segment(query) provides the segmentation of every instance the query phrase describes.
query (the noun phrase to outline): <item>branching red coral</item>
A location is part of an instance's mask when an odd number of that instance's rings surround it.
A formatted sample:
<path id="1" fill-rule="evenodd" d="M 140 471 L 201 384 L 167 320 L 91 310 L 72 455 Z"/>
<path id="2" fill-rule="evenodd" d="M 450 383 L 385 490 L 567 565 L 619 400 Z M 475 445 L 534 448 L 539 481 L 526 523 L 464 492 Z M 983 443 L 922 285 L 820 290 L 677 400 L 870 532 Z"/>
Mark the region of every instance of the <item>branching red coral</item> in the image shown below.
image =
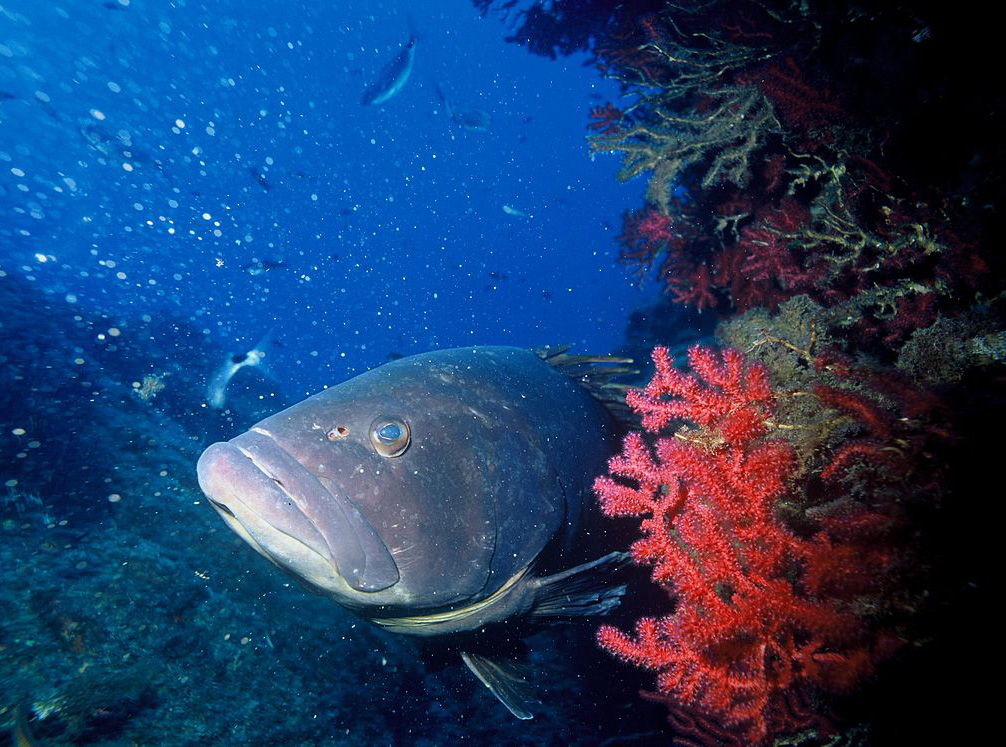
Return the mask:
<path id="1" fill-rule="evenodd" d="M 742 81 L 756 83 L 775 104 L 785 124 L 794 129 L 804 133 L 832 125 L 845 117 L 845 111 L 833 93 L 828 89 L 808 82 L 806 74 L 792 57 L 787 57 L 784 66 L 776 64 L 770 65 L 759 73 L 750 73 L 741 77 Z"/>
<path id="2" fill-rule="evenodd" d="M 741 354 L 727 350 L 721 355 L 696 347 L 689 351 L 690 375 L 676 370 L 666 348 L 654 349 L 656 372 L 646 389 L 629 394 L 628 401 L 650 433 L 661 435 L 652 449 L 638 432 L 627 437 L 622 453 L 610 460 L 610 476 L 599 477 L 594 487 L 606 515 L 641 517 L 642 536 L 630 549 L 636 562 L 653 566 L 652 579 L 672 591 L 679 601 L 673 615 L 639 620 L 634 636 L 607 625 L 598 631 L 599 644 L 618 657 L 658 673 L 657 690 L 732 728 L 752 743 L 806 725 L 780 704 L 804 687 L 845 691 L 871 670 L 873 659 L 860 619 L 846 606 L 847 596 L 869 586 L 883 555 L 874 556 L 857 566 L 842 544 L 842 533 L 823 531 L 809 538 L 797 536 L 777 517 L 776 508 L 796 470 L 794 451 L 788 443 L 767 437 L 774 397 L 765 368 L 746 364 Z M 876 525 L 875 518 L 865 513 L 841 528 L 853 536 Z M 668 436 L 668 426 L 688 422 Z M 830 561 L 841 557 L 843 566 Z"/>
<path id="3" fill-rule="evenodd" d="M 621 123 L 624 117 L 624 113 L 609 102 L 602 106 L 593 107 L 590 111 L 590 117 L 592 121 L 587 125 L 590 130 L 607 134 L 614 134 L 621 131 Z"/>
<path id="4" fill-rule="evenodd" d="M 719 301 L 713 290 L 712 275 L 705 265 L 696 263 L 687 256 L 685 249 L 686 240 L 681 227 L 675 218 L 652 207 L 648 207 L 638 211 L 625 213 L 623 217 L 623 230 L 618 239 L 623 246 L 619 259 L 624 263 L 638 265 L 641 278 L 655 264 L 659 265 L 659 277 L 677 302 L 693 305 L 699 310 L 716 306 Z"/>
<path id="5" fill-rule="evenodd" d="M 700 426 L 716 430 L 734 432 L 728 423 L 729 419 L 739 417 L 747 421 L 765 419 L 772 394 L 765 369 L 758 367 L 745 369 L 742 357 L 734 351 L 726 350 L 721 357 L 709 350 L 697 347 L 689 351 L 689 363 L 696 374 L 685 374 L 674 369 L 673 362 L 665 348 L 659 347 L 652 352 L 656 372 L 644 390 L 630 392 L 627 398 L 629 405 L 643 416 L 643 428 L 652 432 L 658 431 L 674 419 L 691 421 Z M 731 443 L 747 442 L 763 434 L 759 432 L 746 431 L 738 434 Z"/>
<path id="6" fill-rule="evenodd" d="M 853 416 L 859 422 L 865 426 L 876 439 L 886 441 L 890 436 L 890 426 L 885 415 L 872 403 L 864 395 L 827 386 L 820 385 L 815 388 L 815 395 L 825 404 Z"/>
<path id="7" fill-rule="evenodd" d="M 658 256 L 670 250 L 670 242 L 675 238 L 672 230 L 673 222 L 669 216 L 660 213 L 652 208 L 646 208 L 635 212 L 627 211 L 623 216 L 623 229 L 618 238 L 623 247 L 621 258 L 625 262 L 639 263 L 643 271 L 649 268 Z"/>
<path id="8" fill-rule="evenodd" d="M 784 288 L 792 288 L 804 282 L 804 274 L 797 264 L 787 244 L 797 238 L 810 222 L 809 210 L 794 200 L 788 198 L 781 201 L 778 208 L 770 209 L 762 220 L 742 231 L 740 244 L 749 251 L 741 270 L 759 280 L 777 280 Z"/>
<path id="9" fill-rule="evenodd" d="M 713 278 L 707 264 L 700 264 L 684 282 L 667 281 L 667 286 L 675 302 L 693 307 L 700 312 L 705 308 L 713 308 L 717 306 L 719 300 L 714 291 Z"/>

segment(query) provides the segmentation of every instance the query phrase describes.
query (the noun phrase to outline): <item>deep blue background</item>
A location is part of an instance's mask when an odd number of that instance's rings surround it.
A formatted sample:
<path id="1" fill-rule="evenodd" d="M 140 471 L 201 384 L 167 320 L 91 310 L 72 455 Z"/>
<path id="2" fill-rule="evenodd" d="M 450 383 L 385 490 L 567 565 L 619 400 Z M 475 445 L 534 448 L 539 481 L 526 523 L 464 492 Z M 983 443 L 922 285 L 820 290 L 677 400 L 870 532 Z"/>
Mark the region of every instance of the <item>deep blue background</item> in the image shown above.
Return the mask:
<path id="1" fill-rule="evenodd" d="M 105 3 L 16 0 L 0 10 L 0 164 L 0 271 L 30 275 L 46 291 L 116 319 L 181 312 L 228 350 L 245 350 L 271 327 L 282 346 L 271 359 L 275 379 L 299 395 L 381 363 L 389 355 L 472 343 L 531 345 L 573 341 L 580 352 L 610 352 L 622 339 L 627 311 L 642 300 L 634 279 L 614 262 L 621 210 L 636 203 L 643 183 L 627 188 L 614 180 L 615 158 L 590 159 L 584 138 L 589 109 L 618 94 L 583 58 L 544 61 L 503 40 L 508 29 L 494 18 L 482 19 L 465 0 L 412 3 L 250 3 L 245 0 Z M 404 91 L 381 107 L 361 107 L 360 93 L 408 37 L 410 14 L 420 35 L 413 74 Z M 434 92 L 438 82 L 456 107 L 477 107 L 492 113 L 489 132 L 466 132 L 447 119 Z M 279 260 L 283 265 L 257 277 L 241 269 L 256 259 Z M 528 218 L 507 215 L 503 204 L 525 212 Z"/>

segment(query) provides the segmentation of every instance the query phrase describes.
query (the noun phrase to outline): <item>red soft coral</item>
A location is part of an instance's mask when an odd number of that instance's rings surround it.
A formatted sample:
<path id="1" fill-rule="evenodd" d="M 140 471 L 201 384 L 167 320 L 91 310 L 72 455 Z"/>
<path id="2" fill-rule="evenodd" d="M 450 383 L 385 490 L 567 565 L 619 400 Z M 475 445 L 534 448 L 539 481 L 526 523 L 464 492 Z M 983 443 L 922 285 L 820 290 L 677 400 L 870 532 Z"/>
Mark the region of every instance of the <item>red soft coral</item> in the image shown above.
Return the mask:
<path id="1" fill-rule="evenodd" d="M 826 532 L 807 538 L 794 535 L 775 514 L 797 465 L 790 444 L 766 438 L 774 398 L 766 370 L 746 365 L 741 354 L 728 350 L 721 355 L 695 347 L 688 353 L 693 375 L 676 371 L 666 348 L 657 348 L 652 355 L 657 371 L 646 389 L 631 393 L 628 400 L 650 433 L 666 433 L 669 425 L 686 421 L 691 425 L 659 439 L 652 449 L 639 433 L 628 436 L 622 453 L 610 460 L 610 476 L 598 478 L 594 487 L 606 515 L 642 517 L 642 537 L 630 548 L 635 562 L 653 565 L 653 579 L 673 592 L 678 601 L 674 614 L 639 620 L 634 637 L 606 625 L 598 631 L 599 644 L 620 658 L 658 673 L 658 690 L 733 729 L 752 743 L 808 724 L 808 714 L 797 715 L 785 705 L 806 686 L 843 691 L 872 668 L 871 652 L 862 642 L 860 620 L 838 599 L 845 589 L 860 591 L 870 570 L 826 562 L 830 556 L 849 557 Z M 813 593 L 825 589 L 833 593 L 826 598 Z"/>

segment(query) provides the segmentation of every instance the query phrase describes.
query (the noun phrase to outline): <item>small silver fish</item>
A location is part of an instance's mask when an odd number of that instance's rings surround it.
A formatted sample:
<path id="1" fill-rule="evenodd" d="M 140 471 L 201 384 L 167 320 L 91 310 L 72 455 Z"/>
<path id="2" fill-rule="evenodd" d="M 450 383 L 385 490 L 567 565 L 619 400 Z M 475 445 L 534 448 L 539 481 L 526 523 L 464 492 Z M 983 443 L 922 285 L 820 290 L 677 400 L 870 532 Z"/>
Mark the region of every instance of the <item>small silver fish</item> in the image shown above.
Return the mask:
<path id="1" fill-rule="evenodd" d="M 376 106 L 384 103 L 398 94 L 403 90 L 409 79 L 414 65 L 416 36 L 410 33 L 409 39 L 398 53 L 382 70 L 377 79 L 366 88 L 361 99 L 361 105 L 366 106 Z"/>
<path id="2" fill-rule="evenodd" d="M 212 409 L 223 409 L 226 404 L 226 392 L 228 384 L 237 372 L 245 367 L 261 366 L 266 356 L 272 333 L 270 331 L 257 345 L 247 352 L 229 356 L 208 382 L 206 400 Z"/>
<path id="3" fill-rule="evenodd" d="M 520 218 L 529 218 L 529 215 L 525 212 L 517 208 L 511 206 L 505 203 L 502 207 L 503 212 L 510 216 Z"/>

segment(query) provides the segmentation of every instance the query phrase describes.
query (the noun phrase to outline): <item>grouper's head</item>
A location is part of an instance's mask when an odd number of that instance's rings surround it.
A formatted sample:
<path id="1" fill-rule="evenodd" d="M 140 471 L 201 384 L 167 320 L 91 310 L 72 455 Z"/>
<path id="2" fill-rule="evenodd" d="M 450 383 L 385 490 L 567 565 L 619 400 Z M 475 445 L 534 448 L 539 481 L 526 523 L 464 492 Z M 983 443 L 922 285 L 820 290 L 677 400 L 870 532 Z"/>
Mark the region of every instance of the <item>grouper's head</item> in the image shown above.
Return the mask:
<path id="1" fill-rule="evenodd" d="M 411 445 L 410 425 L 399 416 L 377 416 L 368 424 L 344 411 L 334 426 L 322 418 L 325 409 L 313 402 L 300 404 L 296 410 L 317 410 L 310 422 L 284 418 L 297 413 L 285 413 L 269 418 L 231 441 L 213 444 L 202 454 L 197 467 L 200 486 L 229 526 L 256 550 L 309 585 L 339 597 L 352 596 L 353 592 L 375 592 L 393 586 L 401 577 L 390 549 L 344 488 L 354 472 L 380 477 L 383 459 L 399 458 Z M 325 451 L 340 450 L 348 460 L 333 460 Z"/>
<path id="2" fill-rule="evenodd" d="M 210 445 L 198 461 L 199 486 L 229 526 L 261 554 L 315 590 L 366 616 L 449 609 L 488 597 L 529 564 L 569 518 L 557 472 L 535 426 L 520 410 L 525 404 L 543 410 L 549 405 L 549 389 L 529 380 L 515 383 L 506 366 L 485 353 L 485 360 L 461 363 L 447 356 L 416 356 L 389 363 L 323 392 L 266 419 L 230 441 Z"/>

